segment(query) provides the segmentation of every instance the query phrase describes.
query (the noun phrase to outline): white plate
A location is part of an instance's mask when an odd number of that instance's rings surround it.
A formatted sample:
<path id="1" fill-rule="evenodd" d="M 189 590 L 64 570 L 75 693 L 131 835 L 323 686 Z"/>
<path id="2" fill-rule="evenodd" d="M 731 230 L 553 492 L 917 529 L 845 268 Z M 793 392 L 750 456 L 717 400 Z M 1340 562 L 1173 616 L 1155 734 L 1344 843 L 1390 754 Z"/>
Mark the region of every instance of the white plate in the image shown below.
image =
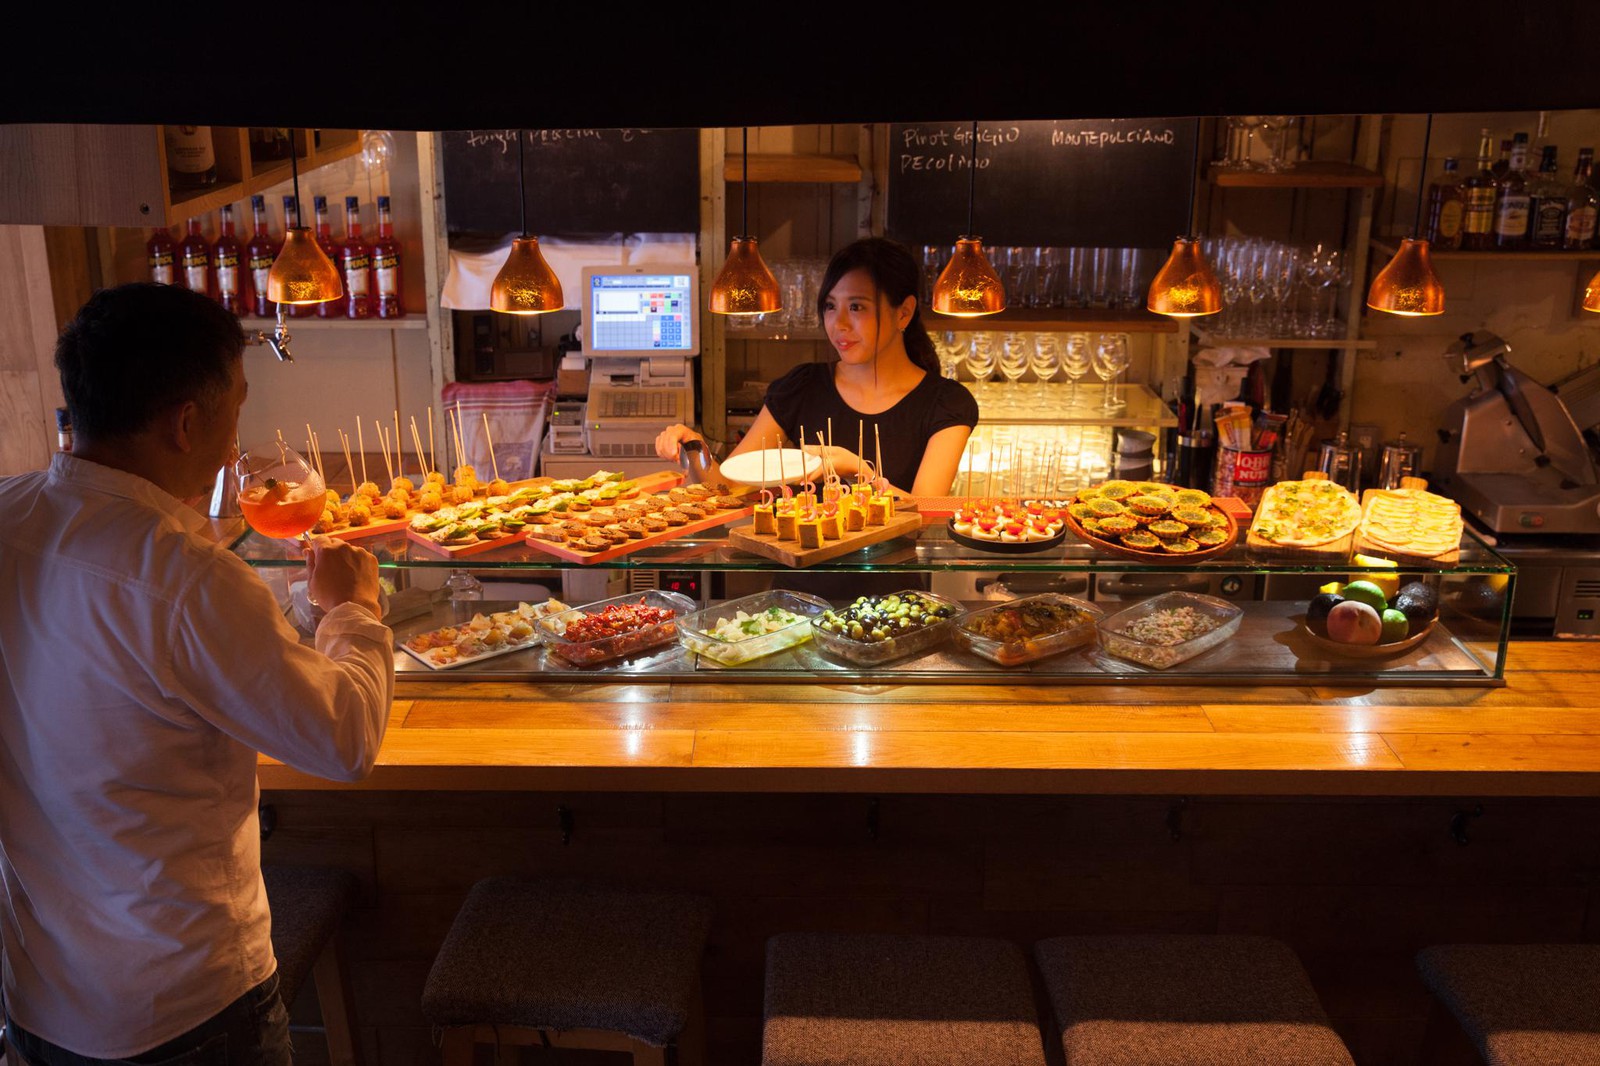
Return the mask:
<path id="1" fill-rule="evenodd" d="M 722 474 L 729 480 L 757 487 L 772 487 L 801 482 L 820 473 L 823 463 L 821 457 L 793 449 L 767 449 L 737 454 L 721 463 Z"/>

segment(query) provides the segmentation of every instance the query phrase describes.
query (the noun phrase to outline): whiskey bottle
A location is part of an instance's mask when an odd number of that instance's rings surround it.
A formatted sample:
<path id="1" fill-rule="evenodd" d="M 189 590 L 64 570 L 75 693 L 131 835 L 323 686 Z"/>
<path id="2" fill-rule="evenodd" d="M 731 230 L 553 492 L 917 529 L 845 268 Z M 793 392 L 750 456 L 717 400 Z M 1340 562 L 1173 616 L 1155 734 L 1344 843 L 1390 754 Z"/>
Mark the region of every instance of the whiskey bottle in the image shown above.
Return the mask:
<path id="1" fill-rule="evenodd" d="M 164 228 L 155 228 L 147 242 L 147 261 L 151 282 L 172 285 L 175 281 L 175 245 L 169 232 Z"/>
<path id="2" fill-rule="evenodd" d="M 218 176 L 211 128 L 199 126 L 163 126 L 169 183 L 174 191 L 202 189 L 214 185 Z"/>
<path id="3" fill-rule="evenodd" d="M 1461 183 L 1464 210 L 1461 247 L 1467 250 L 1485 250 L 1493 247 L 1496 195 L 1495 180 L 1491 171 L 1492 138 L 1489 129 L 1485 128 L 1481 130 L 1477 159 L 1477 170 Z"/>
<path id="4" fill-rule="evenodd" d="M 291 195 L 284 195 L 283 200 L 285 226 L 286 232 L 289 228 L 301 225 L 298 218 L 297 203 L 295 196 Z M 310 317 L 316 314 L 317 305 L 305 304 L 291 304 L 287 306 L 287 317 L 298 318 Z"/>
<path id="5" fill-rule="evenodd" d="M 341 251 L 332 234 L 326 195 L 316 195 L 313 200 L 315 224 L 315 241 L 337 268 L 341 263 Z M 315 304 L 315 314 L 321 318 L 345 317 L 346 297 Z M 341 267 L 341 281 L 343 281 L 343 272 Z"/>
<path id="6" fill-rule="evenodd" d="M 394 237 L 389 196 L 378 196 L 377 201 L 378 217 L 376 238 L 370 248 L 374 280 L 374 311 L 378 318 L 400 318 L 404 316 L 400 244 Z"/>
<path id="7" fill-rule="evenodd" d="M 276 128 L 250 127 L 248 131 L 250 156 L 252 163 L 280 161 L 288 159 L 291 148 L 291 142 L 288 128 Z"/>
<path id="8" fill-rule="evenodd" d="M 350 318 L 372 318 L 371 285 L 370 281 L 371 259 L 369 247 L 362 237 L 358 197 L 348 195 L 345 199 L 346 221 L 345 239 L 340 248 L 339 266 L 346 293 L 344 304 L 346 316 Z"/>
<path id="9" fill-rule="evenodd" d="M 1551 144 L 1543 147 L 1539 172 L 1532 185 L 1530 193 L 1531 201 L 1530 243 L 1534 248 L 1558 249 L 1563 239 L 1567 206 L 1566 186 L 1557 176 L 1557 148 Z"/>
<path id="10" fill-rule="evenodd" d="M 211 247 L 202 231 L 202 218 L 190 218 L 187 222 L 187 234 L 178 247 L 178 258 L 181 269 L 180 282 L 186 288 L 208 296 L 212 295 L 211 282 Z"/>
<path id="11" fill-rule="evenodd" d="M 1596 235 L 1597 209 L 1600 205 L 1600 198 L 1591 184 L 1590 174 L 1593 157 L 1593 148 L 1581 148 L 1578 153 L 1572 185 L 1567 189 L 1567 206 L 1562 248 L 1569 250 L 1586 250 L 1594 247 Z"/>
<path id="12" fill-rule="evenodd" d="M 1496 180 L 1502 179 L 1509 171 L 1511 154 L 1514 148 L 1514 139 L 1501 139 L 1499 147 L 1499 154 L 1490 169 Z"/>
<path id="13" fill-rule="evenodd" d="M 1461 246 L 1464 203 L 1458 171 L 1458 161 L 1454 156 L 1444 159 L 1442 174 L 1429 186 L 1426 236 L 1434 250 L 1454 250 Z"/>
<path id="14" fill-rule="evenodd" d="M 250 290 L 249 304 L 253 314 L 259 317 L 275 317 L 276 305 L 268 297 L 268 286 L 271 267 L 277 256 L 279 244 L 270 234 L 264 195 L 253 195 L 251 199 L 253 233 L 245 249 L 246 266 L 249 272 Z"/>
<path id="15" fill-rule="evenodd" d="M 236 315 L 244 315 L 245 305 L 241 272 L 241 248 L 234 231 L 233 206 L 226 203 L 219 208 L 219 233 L 212 250 L 216 281 L 216 298 L 223 307 Z"/>
<path id="16" fill-rule="evenodd" d="M 65 407 L 58 407 L 54 410 L 58 436 L 57 443 L 57 452 L 72 453 L 74 438 L 69 409 Z"/>
<path id="17" fill-rule="evenodd" d="M 1529 234 L 1531 198 L 1529 191 L 1530 182 L 1526 173 L 1528 134 L 1517 133 L 1511 150 L 1510 165 L 1504 177 L 1498 181 L 1496 191 L 1495 248 L 1502 250 L 1515 250 L 1526 246 Z"/>

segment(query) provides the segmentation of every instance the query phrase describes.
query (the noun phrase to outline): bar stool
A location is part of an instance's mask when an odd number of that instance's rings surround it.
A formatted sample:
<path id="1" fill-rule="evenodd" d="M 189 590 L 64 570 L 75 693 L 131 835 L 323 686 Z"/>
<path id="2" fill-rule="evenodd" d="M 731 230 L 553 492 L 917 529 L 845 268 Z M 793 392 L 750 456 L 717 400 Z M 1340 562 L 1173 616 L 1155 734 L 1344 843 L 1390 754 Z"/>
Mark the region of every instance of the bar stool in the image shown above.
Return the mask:
<path id="1" fill-rule="evenodd" d="M 286 1008 L 290 1007 L 309 976 L 313 977 L 332 1066 L 358 1066 L 360 1059 L 355 1043 L 354 1002 L 338 939 L 338 928 L 356 895 L 357 878 L 348 871 L 326 867 L 262 866 L 271 917 L 271 941 L 278 965 L 280 995 Z"/>
<path id="2" fill-rule="evenodd" d="M 475 1043 L 494 1044 L 503 1051 L 520 1044 L 631 1052 L 635 1064 L 664 1064 L 667 1046 L 677 1044 L 681 1063 L 699 1062 L 703 1058 L 698 970 L 709 932 L 711 908 L 708 900 L 693 896 L 636 893 L 566 882 L 530 882 L 494 877 L 477 883 L 468 893 L 432 966 L 422 997 L 423 1012 L 432 1024 L 444 1027 L 444 1066 L 469 1066 Z"/>
<path id="3" fill-rule="evenodd" d="M 1600 944 L 1538 944 L 1530 945 L 1446 945 L 1427 948 L 1417 954 L 1418 972 L 1437 1000 L 1424 1041 L 1424 1062 L 1444 1062 L 1451 1044 L 1463 1034 L 1483 1061 L 1494 1066 L 1575 1066 L 1600 1062 Z"/>
<path id="4" fill-rule="evenodd" d="M 1039 942 L 1034 950 L 1060 1030 L 1064 1058 L 1068 1066 L 1125 1066 L 1130 1063 L 1180 1063 L 1184 1066 L 1282 1066 L 1353 1066 L 1349 1052 L 1331 1028 L 1311 984 L 1293 951 L 1280 941 L 1264 937 L 1218 935 L 1068 936 Z"/>
<path id="5" fill-rule="evenodd" d="M 762 1061 L 765 1066 L 860 1066 L 913 1063 L 919 1066 L 1043 1066 L 1045 1060 L 1024 953 L 1008 941 L 971 937 L 806 934 L 777 935 L 768 940 Z"/>

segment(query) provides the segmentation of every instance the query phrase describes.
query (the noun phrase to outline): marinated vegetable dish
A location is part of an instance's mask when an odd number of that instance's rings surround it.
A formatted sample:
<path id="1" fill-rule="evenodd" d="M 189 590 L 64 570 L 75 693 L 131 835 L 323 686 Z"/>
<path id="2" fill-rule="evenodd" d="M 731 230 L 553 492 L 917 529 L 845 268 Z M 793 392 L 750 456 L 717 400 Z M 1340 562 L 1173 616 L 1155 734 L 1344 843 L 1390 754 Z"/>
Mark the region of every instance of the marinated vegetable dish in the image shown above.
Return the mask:
<path id="1" fill-rule="evenodd" d="M 738 642 L 781 630 L 805 621 L 804 617 L 781 607 L 775 606 L 753 614 L 740 610 L 732 618 L 719 618 L 716 625 L 706 634 L 728 642 Z"/>
<path id="2" fill-rule="evenodd" d="M 984 613 L 969 620 L 963 628 L 973 634 L 1004 643 L 1017 642 L 1049 636 L 1078 628 L 1094 619 L 1088 611 L 1072 605 L 1035 599 L 1022 602 L 1014 607 Z"/>
<path id="3" fill-rule="evenodd" d="M 670 608 L 651 607 L 642 601 L 636 604 L 614 604 L 597 613 L 591 613 L 566 623 L 561 632 L 569 641 L 586 643 L 657 626 L 675 617 L 677 612 Z"/>
<path id="4" fill-rule="evenodd" d="M 882 596 L 866 596 L 858 598 L 848 607 L 838 611 L 828 610 L 815 622 L 823 631 L 860 642 L 878 643 L 934 625 L 950 618 L 958 612 L 955 607 L 913 591 Z"/>
<path id="5" fill-rule="evenodd" d="M 1124 626 L 1122 633 L 1132 639 L 1151 645 L 1166 646 L 1180 644 L 1218 628 L 1221 621 L 1191 607 L 1186 606 L 1157 610 Z"/>

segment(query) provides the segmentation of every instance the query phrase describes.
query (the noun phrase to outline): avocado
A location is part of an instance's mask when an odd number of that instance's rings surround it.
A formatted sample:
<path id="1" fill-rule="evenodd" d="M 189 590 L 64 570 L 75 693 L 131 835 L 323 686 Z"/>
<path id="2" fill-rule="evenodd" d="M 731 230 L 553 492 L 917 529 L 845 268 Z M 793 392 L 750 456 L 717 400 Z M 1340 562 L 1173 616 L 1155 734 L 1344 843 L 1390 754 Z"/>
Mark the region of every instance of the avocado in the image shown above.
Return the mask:
<path id="1" fill-rule="evenodd" d="M 1406 615 L 1413 628 L 1419 628 L 1436 617 L 1438 609 L 1438 596 L 1434 589 L 1423 583 L 1414 581 L 1402 586 L 1395 600 L 1395 608 Z"/>
<path id="2" fill-rule="evenodd" d="M 1312 598 L 1306 611 L 1306 625 L 1311 632 L 1322 637 L 1328 637 L 1327 619 L 1334 606 L 1344 601 L 1344 597 L 1336 593 L 1324 592 Z"/>

